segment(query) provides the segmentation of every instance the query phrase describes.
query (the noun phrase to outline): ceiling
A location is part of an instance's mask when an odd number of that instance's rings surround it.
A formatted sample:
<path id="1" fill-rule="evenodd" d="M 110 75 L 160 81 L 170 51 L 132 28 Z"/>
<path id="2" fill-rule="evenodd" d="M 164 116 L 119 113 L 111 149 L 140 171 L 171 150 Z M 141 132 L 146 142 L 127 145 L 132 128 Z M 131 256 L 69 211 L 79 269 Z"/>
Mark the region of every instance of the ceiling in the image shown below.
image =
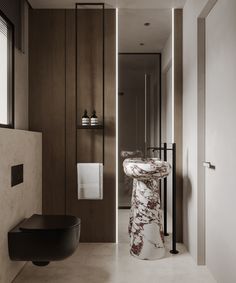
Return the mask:
<path id="1" fill-rule="evenodd" d="M 160 52 L 163 48 L 167 40 L 171 33 L 171 9 L 119 9 L 119 23 L 118 27 L 119 41 L 119 52 Z M 148 27 L 143 24 L 147 22 L 151 24 Z"/>
<path id="2" fill-rule="evenodd" d="M 50 9 L 73 9 L 76 2 L 91 3 L 98 3 L 105 2 L 106 8 L 119 8 L 119 24 L 118 28 L 119 32 L 119 52 L 160 52 L 163 48 L 167 40 L 171 33 L 171 8 L 182 8 L 187 0 L 106 0 L 102 1 L 96 0 L 85 0 L 81 1 L 69 0 L 29 0 L 29 1 L 33 8 Z M 148 27 L 143 24 L 147 22 L 151 24 Z M 140 45 L 141 42 L 145 45 Z"/>
<path id="3" fill-rule="evenodd" d="M 183 7 L 186 1 L 187 0 L 103 0 L 105 1 L 99 0 L 84 0 L 80 1 L 72 0 L 29 0 L 29 1 L 33 8 L 66 8 L 70 9 L 75 7 L 75 3 L 78 2 L 88 3 L 92 2 L 95 3 L 99 3 L 104 2 L 106 5 L 106 7 L 129 8 L 130 9 L 164 9 L 179 8 Z"/>

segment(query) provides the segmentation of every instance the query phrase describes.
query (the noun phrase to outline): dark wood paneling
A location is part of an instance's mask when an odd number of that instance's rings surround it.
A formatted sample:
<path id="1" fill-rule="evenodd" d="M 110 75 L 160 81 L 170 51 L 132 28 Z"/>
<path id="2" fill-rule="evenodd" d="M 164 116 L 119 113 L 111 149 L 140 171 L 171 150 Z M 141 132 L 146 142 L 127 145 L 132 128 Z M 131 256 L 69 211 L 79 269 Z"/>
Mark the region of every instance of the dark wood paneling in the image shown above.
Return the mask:
<path id="1" fill-rule="evenodd" d="M 81 162 L 85 161 L 90 162 L 100 161 L 102 157 L 102 143 L 101 130 L 93 131 L 76 130 L 76 122 L 75 61 L 75 10 L 32 10 L 30 14 L 30 64 L 29 68 L 30 78 L 30 93 L 29 106 L 30 130 L 43 131 L 43 213 L 65 213 L 75 215 L 81 218 L 82 222 L 81 241 L 94 242 L 114 242 L 116 222 L 115 215 L 116 211 L 115 202 L 115 85 L 115 10 L 106 10 L 106 22 L 105 87 L 106 104 L 105 109 L 105 121 L 106 125 L 105 136 L 104 199 L 100 201 L 78 200 L 77 195 L 77 171 L 76 167 L 77 159 Z M 89 24 L 80 29 L 80 42 L 88 52 L 86 58 L 80 60 L 79 67 L 79 90 L 81 95 L 78 100 L 78 116 L 80 117 L 85 107 L 91 112 L 95 107 L 101 118 L 102 105 L 101 96 L 101 53 L 99 49 L 101 45 L 101 33 L 96 26 L 100 18 L 95 16 L 89 19 Z M 96 44 L 92 46 L 84 44 L 90 37 Z M 76 135 L 78 142 L 78 156 L 76 156 Z M 86 33 L 86 28 L 95 30 L 91 33 Z M 93 82 L 91 86 L 91 76 Z"/>
<path id="2" fill-rule="evenodd" d="M 102 95 L 103 87 L 102 89 L 103 69 L 103 58 L 102 54 L 103 48 L 102 9 L 90 9 L 82 10 L 78 9 L 77 26 L 77 45 L 78 59 L 77 70 L 77 89 L 78 87 L 77 102 L 78 120 L 77 122 L 81 124 L 81 118 L 85 109 L 87 109 L 90 116 L 94 109 L 96 110 L 98 118 L 102 119 Z M 102 162 L 102 131 L 85 131 L 77 130 L 77 162 Z"/>
<path id="3" fill-rule="evenodd" d="M 76 130 L 75 67 L 75 37 L 73 36 L 75 31 L 75 14 L 71 11 L 66 12 L 67 43 L 66 86 L 66 118 L 67 124 L 66 128 L 67 148 L 66 174 L 67 178 L 67 200 L 66 209 L 67 213 L 79 216 L 82 220 L 81 237 L 81 241 L 86 242 L 115 242 L 116 213 L 115 196 L 116 198 L 115 179 L 115 100 L 115 49 L 115 10 L 106 10 L 105 15 L 105 125 L 105 156 L 104 179 L 104 196 L 103 200 L 78 200 L 77 195 L 77 183 L 76 162 L 102 162 L 102 130 Z M 90 112 L 95 108 L 101 118 L 102 108 L 102 68 L 101 43 L 102 39 L 101 20 L 101 15 L 95 11 L 89 11 L 90 15 L 88 16 L 86 11 L 80 11 L 78 42 L 79 47 L 78 60 L 78 117 L 80 118 L 85 107 Z M 77 136 L 77 161 L 76 158 L 76 134 Z"/>
<path id="4" fill-rule="evenodd" d="M 61 214 L 65 213 L 65 10 L 30 10 L 29 21 L 29 116 L 29 128 L 33 131 L 41 131 L 43 134 L 43 213 L 52 214 Z"/>

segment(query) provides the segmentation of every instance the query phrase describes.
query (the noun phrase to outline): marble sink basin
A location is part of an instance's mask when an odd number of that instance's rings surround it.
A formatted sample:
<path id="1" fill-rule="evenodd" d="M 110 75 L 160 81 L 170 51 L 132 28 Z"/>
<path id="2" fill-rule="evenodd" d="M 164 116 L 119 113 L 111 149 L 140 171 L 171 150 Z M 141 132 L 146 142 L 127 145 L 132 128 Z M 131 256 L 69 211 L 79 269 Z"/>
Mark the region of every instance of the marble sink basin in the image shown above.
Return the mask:
<path id="1" fill-rule="evenodd" d="M 133 178 L 141 180 L 154 179 L 152 178 L 157 179 L 162 178 L 168 176 L 171 170 L 171 166 L 168 162 L 162 161 L 158 158 L 128 158 L 124 160 L 123 165 L 125 174 L 130 177 Z"/>
<path id="2" fill-rule="evenodd" d="M 152 260 L 161 258 L 165 256 L 164 235 L 163 228 L 162 213 L 160 197 L 159 179 L 168 176 L 171 170 L 171 166 L 168 162 L 162 161 L 157 158 L 128 158 L 124 160 L 123 165 L 125 174 L 133 179 L 133 188 L 131 204 L 130 217 L 128 230 L 130 237 L 130 254 L 140 259 Z"/>

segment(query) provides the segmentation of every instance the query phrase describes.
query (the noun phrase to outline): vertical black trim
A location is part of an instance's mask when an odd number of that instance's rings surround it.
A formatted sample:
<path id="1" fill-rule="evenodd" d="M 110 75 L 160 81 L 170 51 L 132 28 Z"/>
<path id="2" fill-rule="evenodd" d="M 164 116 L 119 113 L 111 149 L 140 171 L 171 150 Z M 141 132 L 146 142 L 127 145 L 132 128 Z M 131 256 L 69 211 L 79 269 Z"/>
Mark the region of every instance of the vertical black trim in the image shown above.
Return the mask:
<path id="1" fill-rule="evenodd" d="M 173 143 L 172 148 L 173 149 L 172 154 L 173 152 L 172 159 L 172 250 L 170 250 L 170 253 L 175 254 L 179 253 L 178 252 L 176 249 L 176 143 Z"/>
<path id="2" fill-rule="evenodd" d="M 77 42 L 78 38 L 77 33 L 77 21 L 78 17 L 77 4 L 75 4 L 75 170 L 77 170 L 77 133 L 77 112 L 77 92 L 78 85 L 77 81 L 78 77 L 77 69 L 78 59 L 78 54 L 77 50 L 78 46 Z M 78 186 L 77 181 L 77 177 L 76 180 L 76 189 Z"/>
<path id="3" fill-rule="evenodd" d="M 163 146 L 162 145 L 162 55 L 160 52 L 159 63 L 159 147 Z M 162 200 L 162 182 L 160 179 L 159 183 L 160 189 L 160 200 Z M 162 151 L 160 151 L 160 160 L 162 157 Z"/>
<path id="4" fill-rule="evenodd" d="M 160 68 L 159 66 L 159 120 L 160 118 L 159 125 L 159 145 L 161 148 L 162 142 L 162 55 L 160 52 L 159 64 Z"/>
<path id="5" fill-rule="evenodd" d="M 163 191 L 164 189 L 163 195 L 164 193 L 163 198 L 163 203 L 164 219 L 164 236 L 168 236 L 169 235 L 167 231 L 167 178 L 168 177 L 164 178 L 163 183 L 164 181 L 164 186 Z M 167 161 L 167 143 L 165 143 L 163 144 L 164 148 L 164 161 Z"/>
<path id="6" fill-rule="evenodd" d="M 67 208 L 66 210 L 67 202 L 67 193 L 66 195 L 67 189 L 67 14 L 66 16 L 67 10 L 65 10 L 65 29 L 64 33 L 65 39 L 65 49 L 64 53 L 65 65 L 65 115 L 65 126 L 64 124 L 65 131 L 65 135 L 64 139 L 65 145 L 65 182 L 64 186 L 65 190 L 64 193 L 64 197 L 65 205 L 64 203 L 65 209 L 64 213 L 66 216 L 67 212 Z"/>
<path id="7" fill-rule="evenodd" d="M 10 68 L 12 83 L 12 89 L 11 102 L 11 106 L 10 108 L 12 112 L 11 115 L 11 125 L 10 123 L 11 128 L 14 128 L 15 126 L 15 29 L 13 24 L 12 26 L 12 59 L 12 63 L 10 67 L 11 69 Z"/>

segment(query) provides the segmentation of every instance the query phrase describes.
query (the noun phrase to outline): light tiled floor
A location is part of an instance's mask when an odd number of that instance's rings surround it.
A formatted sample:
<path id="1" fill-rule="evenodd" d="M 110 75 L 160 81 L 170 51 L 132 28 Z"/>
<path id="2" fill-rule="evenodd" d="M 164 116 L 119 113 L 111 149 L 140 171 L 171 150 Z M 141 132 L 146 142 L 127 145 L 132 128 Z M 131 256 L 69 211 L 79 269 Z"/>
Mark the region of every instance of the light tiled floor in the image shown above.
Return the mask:
<path id="1" fill-rule="evenodd" d="M 80 244 L 75 254 L 66 260 L 58 262 L 53 262 L 45 267 L 36 267 L 29 262 L 15 280 L 14 283 L 42 283 L 46 282 L 51 283 L 53 282 L 58 283 L 121 283 L 180 283 L 216 283 L 205 266 L 197 266 L 191 257 L 186 251 L 183 245 L 178 245 L 180 254 L 176 255 L 172 255 L 167 252 L 165 258 L 155 261 L 147 261 L 139 260 L 130 256 L 127 231 L 128 211 L 126 210 L 120 211 L 119 230 L 120 242 L 118 245 L 114 244 Z M 170 239 L 167 239 L 167 246 L 169 246 Z"/>

